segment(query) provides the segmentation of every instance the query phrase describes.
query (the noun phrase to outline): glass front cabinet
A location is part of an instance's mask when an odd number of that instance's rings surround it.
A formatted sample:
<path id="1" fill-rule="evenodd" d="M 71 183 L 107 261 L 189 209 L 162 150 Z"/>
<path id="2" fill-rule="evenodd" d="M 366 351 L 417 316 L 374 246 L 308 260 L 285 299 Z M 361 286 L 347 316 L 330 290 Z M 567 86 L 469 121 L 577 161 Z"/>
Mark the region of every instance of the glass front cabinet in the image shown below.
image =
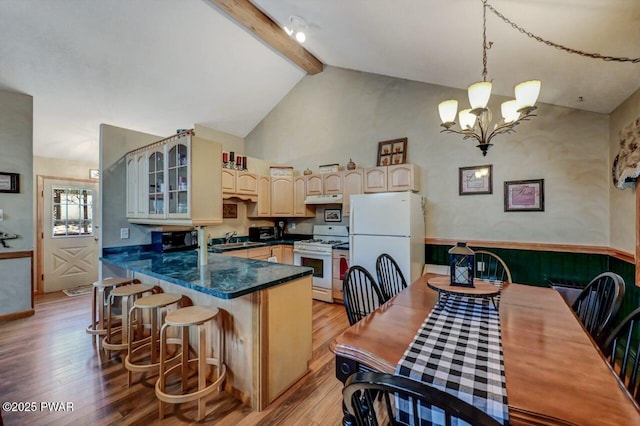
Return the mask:
<path id="1" fill-rule="evenodd" d="M 131 223 L 177 225 L 208 225 L 222 223 L 221 150 L 221 145 L 216 142 L 196 137 L 189 133 L 183 133 L 132 151 L 126 155 L 127 188 L 126 203 L 127 218 Z"/>

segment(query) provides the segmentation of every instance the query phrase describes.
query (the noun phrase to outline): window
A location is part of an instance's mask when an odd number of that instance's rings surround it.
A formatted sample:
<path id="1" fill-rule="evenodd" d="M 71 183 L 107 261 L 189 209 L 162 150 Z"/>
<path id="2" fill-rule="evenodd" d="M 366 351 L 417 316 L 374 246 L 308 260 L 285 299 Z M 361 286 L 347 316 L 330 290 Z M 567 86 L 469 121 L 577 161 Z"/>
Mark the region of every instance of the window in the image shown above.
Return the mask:
<path id="1" fill-rule="evenodd" d="M 58 187 L 54 186 L 52 192 L 53 201 L 52 204 L 53 211 L 52 218 L 52 237 L 66 237 L 89 236 L 93 235 L 93 189 L 64 187 Z"/>

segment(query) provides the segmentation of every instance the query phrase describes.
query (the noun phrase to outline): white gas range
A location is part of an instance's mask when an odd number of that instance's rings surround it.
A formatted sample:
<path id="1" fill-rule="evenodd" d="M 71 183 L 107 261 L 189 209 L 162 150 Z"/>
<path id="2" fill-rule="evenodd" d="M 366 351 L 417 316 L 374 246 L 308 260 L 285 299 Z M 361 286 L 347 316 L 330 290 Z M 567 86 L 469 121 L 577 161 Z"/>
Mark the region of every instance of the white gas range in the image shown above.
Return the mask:
<path id="1" fill-rule="evenodd" d="M 313 298 L 319 300 L 332 303 L 332 251 L 334 247 L 348 242 L 348 226 L 314 225 L 313 232 L 313 239 L 294 242 L 293 255 L 294 253 L 294 265 L 310 267 L 314 269 L 313 280 Z"/>

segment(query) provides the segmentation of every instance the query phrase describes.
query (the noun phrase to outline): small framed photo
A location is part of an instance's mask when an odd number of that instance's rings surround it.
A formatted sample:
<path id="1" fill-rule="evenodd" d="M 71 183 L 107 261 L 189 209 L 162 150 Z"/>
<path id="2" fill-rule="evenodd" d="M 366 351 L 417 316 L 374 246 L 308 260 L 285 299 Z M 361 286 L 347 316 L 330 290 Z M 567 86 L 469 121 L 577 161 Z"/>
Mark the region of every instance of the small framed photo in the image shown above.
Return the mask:
<path id="1" fill-rule="evenodd" d="M 517 211 L 544 211 L 544 179 L 539 179 L 535 180 L 504 181 L 504 212 Z"/>
<path id="2" fill-rule="evenodd" d="M 463 167 L 459 168 L 459 195 L 492 194 L 492 165 L 481 165 L 483 166 Z"/>
<path id="3" fill-rule="evenodd" d="M 0 172 L 0 192 L 5 193 L 19 193 L 19 173 L 8 173 Z"/>
<path id="4" fill-rule="evenodd" d="M 325 209 L 324 212 L 324 218 L 325 222 L 340 222 L 341 220 L 341 209 Z"/>
<path id="5" fill-rule="evenodd" d="M 238 217 L 237 208 L 237 204 L 227 203 L 223 203 L 223 218 L 236 218 Z"/>
<path id="6" fill-rule="evenodd" d="M 397 139 L 379 142 L 378 153 L 377 166 L 384 166 L 396 164 L 402 164 L 406 163 L 407 157 L 407 138 Z"/>

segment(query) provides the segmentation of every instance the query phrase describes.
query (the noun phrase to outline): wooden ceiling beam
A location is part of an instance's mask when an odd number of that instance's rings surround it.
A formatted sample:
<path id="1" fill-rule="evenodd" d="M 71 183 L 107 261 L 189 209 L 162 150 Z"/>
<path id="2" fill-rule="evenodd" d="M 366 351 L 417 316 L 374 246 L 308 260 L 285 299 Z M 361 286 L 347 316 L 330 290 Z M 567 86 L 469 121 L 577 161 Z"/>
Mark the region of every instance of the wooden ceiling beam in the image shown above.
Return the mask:
<path id="1" fill-rule="evenodd" d="M 276 23 L 248 0 L 209 0 L 216 6 L 252 32 L 270 46 L 278 51 L 299 66 L 308 73 L 313 75 L 322 72 L 324 64 L 313 55 L 305 49 L 298 43 L 290 38 Z"/>

